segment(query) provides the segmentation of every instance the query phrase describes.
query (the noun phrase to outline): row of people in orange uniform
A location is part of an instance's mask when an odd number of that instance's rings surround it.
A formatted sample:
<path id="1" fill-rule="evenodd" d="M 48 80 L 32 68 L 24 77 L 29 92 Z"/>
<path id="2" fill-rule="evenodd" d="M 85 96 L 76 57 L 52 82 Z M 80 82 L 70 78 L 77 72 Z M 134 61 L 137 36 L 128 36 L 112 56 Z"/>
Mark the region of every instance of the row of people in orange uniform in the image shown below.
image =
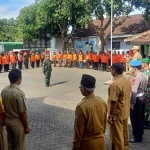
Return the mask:
<path id="1" fill-rule="evenodd" d="M 5 54 L 1 54 L 0 52 L 0 73 L 2 70 L 4 66 L 4 71 L 8 71 L 9 70 L 9 66 L 11 65 L 11 69 L 16 68 L 17 64 L 18 66 L 18 67 L 21 71 L 22 67 L 23 63 L 24 63 L 26 69 L 28 69 L 29 63 L 30 62 L 32 68 L 34 68 L 36 62 L 36 66 L 39 67 L 41 61 L 41 65 L 42 65 L 45 58 L 45 57 L 44 53 L 39 54 L 38 51 L 35 55 L 33 51 L 32 51 L 29 53 L 25 52 L 23 55 L 21 52 L 17 52 L 19 53 L 17 54 L 13 52 L 10 53 L 12 54 L 8 54 L 7 51 Z"/>
<path id="2" fill-rule="evenodd" d="M 110 66 L 111 64 L 111 56 L 110 51 L 108 54 L 99 52 L 99 53 L 92 51 L 88 52 L 88 51 L 84 54 L 81 50 L 78 54 L 75 50 L 72 54 L 72 52 L 64 52 L 64 54 L 63 54 L 59 51 L 57 55 L 54 51 L 54 54 L 52 56 L 53 64 L 54 62 L 54 68 L 56 65 L 58 60 L 58 63 L 60 67 L 64 64 L 64 67 L 72 67 L 72 66 L 81 68 L 86 67 L 87 69 L 92 68 L 94 68 L 96 71 L 98 68 L 98 64 L 102 65 L 102 69 L 105 70 L 107 70 L 107 66 Z M 119 62 L 123 64 L 127 63 L 126 62 L 127 54 L 126 55 L 123 51 L 121 55 L 119 51 L 117 54 L 115 50 L 114 53 L 112 55 L 112 64 Z M 131 56 L 132 58 L 132 55 Z"/>

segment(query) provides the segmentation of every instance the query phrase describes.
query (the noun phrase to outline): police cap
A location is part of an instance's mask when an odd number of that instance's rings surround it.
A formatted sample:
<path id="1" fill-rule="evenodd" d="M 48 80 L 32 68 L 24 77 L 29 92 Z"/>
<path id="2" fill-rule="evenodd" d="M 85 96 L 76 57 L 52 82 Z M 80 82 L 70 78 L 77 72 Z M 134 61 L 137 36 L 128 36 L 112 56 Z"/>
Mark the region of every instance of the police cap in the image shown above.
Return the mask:
<path id="1" fill-rule="evenodd" d="M 134 60 L 130 61 L 130 66 L 133 67 L 137 67 L 142 65 L 142 64 L 140 60 Z"/>

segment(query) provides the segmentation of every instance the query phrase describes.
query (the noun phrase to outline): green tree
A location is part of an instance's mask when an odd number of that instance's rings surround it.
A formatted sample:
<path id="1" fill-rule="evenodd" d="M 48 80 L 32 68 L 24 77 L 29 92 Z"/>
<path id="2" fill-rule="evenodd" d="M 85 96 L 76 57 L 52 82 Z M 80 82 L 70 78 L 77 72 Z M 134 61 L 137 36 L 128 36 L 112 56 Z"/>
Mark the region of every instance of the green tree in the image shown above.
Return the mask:
<path id="1" fill-rule="evenodd" d="M 104 46 L 107 41 L 110 37 L 110 33 L 112 32 L 106 33 L 107 28 L 110 26 L 111 22 L 111 1 L 109 0 L 93 0 L 91 1 L 92 11 L 94 15 L 95 15 L 96 19 L 100 20 L 100 24 L 98 27 L 93 25 L 93 24 L 92 20 L 89 24 L 89 26 L 94 28 L 95 31 L 99 37 L 101 41 L 101 47 L 100 51 L 104 51 Z M 113 31 L 124 22 L 125 22 L 129 14 L 135 9 L 139 9 L 145 6 L 143 2 L 140 0 L 113 0 Z M 104 19 L 106 14 L 107 20 L 106 24 L 104 24 Z"/>
<path id="2" fill-rule="evenodd" d="M 26 40 L 30 41 L 35 42 L 39 34 L 39 30 L 37 26 L 36 19 L 36 9 L 38 4 L 32 4 L 32 5 L 25 7 L 21 10 L 19 15 L 17 19 L 17 23 L 20 30 L 22 34 L 23 39 Z"/>

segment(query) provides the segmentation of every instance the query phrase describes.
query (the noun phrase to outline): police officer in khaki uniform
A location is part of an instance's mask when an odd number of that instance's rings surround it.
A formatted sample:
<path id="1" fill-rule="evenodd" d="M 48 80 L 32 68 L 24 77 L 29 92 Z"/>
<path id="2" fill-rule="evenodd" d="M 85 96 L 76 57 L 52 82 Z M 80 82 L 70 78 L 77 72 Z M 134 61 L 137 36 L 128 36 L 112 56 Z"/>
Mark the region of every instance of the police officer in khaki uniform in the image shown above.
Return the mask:
<path id="1" fill-rule="evenodd" d="M 5 116 L 4 111 L 2 105 L 2 100 L 0 96 L 0 150 L 7 150 L 7 145 L 6 134 L 5 130 L 3 126 L 5 125 Z"/>
<path id="2" fill-rule="evenodd" d="M 134 46 L 132 49 L 134 54 L 132 59 L 135 60 L 141 60 L 142 58 L 141 54 L 139 53 L 140 47 L 141 46 Z"/>
<path id="3" fill-rule="evenodd" d="M 131 95 L 130 114 L 130 118 L 132 126 L 133 136 L 134 137 L 130 139 L 130 142 L 134 143 L 138 142 L 142 142 L 142 136 L 144 133 L 144 123 L 145 105 L 146 105 L 145 92 L 147 84 L 147 79 L 145 75 L 145 74 L 140 71 L 142 65 L 140 60 L 132 60 L 130 63 L 130 65 L 132 68 L 133 77 L 131 79 L 132 88 Z"/>
<path id="4" fill-rule="evenodd" d="M 108 90 L 109 97 L 108 100 L 108 122 L 110 125 L 110 133 L 111 149 L 114 150 L 128 150 L 129 148 L 128 126 L 128 119 L 130 112 L 130 100 L 131 84 L 129 80 L 125 77 L 123 75 L 124 68 L 122 64 L 120 63 L 117 63 L 113 64 L 111 68 L 112 68 L 111 73 L 113 75 L 114 79 L 114 81 L 110 86 Z"/>
<path id="5" fill-rule="evenodd" d="M 128 51 L 125 57 L 126 63 L 126 74 L 130 74 L 130 67 L 129 63 L 131 59 L 129 52 L 130 51 Z"/>
<path id="6" fill-rule="evenodd" d="M 22 80 L 21 71 L 18 69 L 14 69 L 12 70 L 11 70 L 8 76 L 9 78 L 10 84 L 11 85 L 4 88 L 1 93 L 3 105 L 4 107 L 6 118 L 6 127 L 8 139 L 8 149 L 11 150 L 25 150 L 25 140 L 26 134 L 30 132 L 30 129 L 28 124 L 28 120 L 27 111 L 25 103 L 25 96 L 24 92 L 20 89 L 19 85 L 20 85 Z"/>
<path id="7" fill-rule="evenodd" d="M 73 149 L 71 150 L 106 150 L 104 137 L 106 126 L 106 122 L 107 106 L 104 100 L 102 98 L 94 96 L 95 83 L 96 81 L 94 77 L 87 75 L 84 74 L 82 77 L 81 81 L 80 90 L 83 96 L 85 96 L 81 102 L 77 105 L 75 113 L 74 133 L 73 145 Z"/>

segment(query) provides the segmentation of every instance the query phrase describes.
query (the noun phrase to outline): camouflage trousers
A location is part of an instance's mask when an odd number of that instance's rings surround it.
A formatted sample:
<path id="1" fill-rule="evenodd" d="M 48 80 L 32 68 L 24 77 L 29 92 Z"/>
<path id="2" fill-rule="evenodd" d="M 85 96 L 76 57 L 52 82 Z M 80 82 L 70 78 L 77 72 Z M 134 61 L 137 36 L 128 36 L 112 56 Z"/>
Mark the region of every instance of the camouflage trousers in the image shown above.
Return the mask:
<path id="1" fill-rule="evenodd" d="M 46 86 L 50 86 L 50 82 L 51 72 L 46 72 L 44 73 L 45 77 L 45 82 Z"/>

